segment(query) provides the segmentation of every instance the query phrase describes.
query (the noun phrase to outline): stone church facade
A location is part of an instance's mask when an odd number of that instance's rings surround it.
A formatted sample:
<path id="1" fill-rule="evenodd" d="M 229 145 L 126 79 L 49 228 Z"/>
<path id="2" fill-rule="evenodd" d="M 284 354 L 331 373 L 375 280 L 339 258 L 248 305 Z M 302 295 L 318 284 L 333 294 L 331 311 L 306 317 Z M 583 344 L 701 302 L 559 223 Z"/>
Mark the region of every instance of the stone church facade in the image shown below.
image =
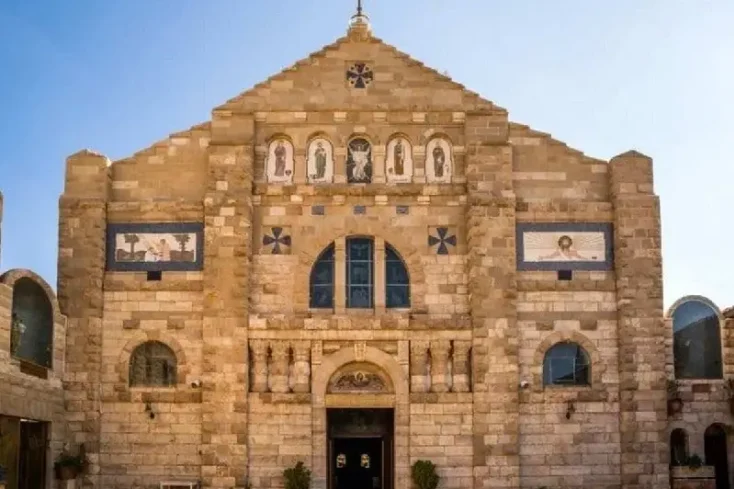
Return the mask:
<path id="1" fill-rule="evenodd" d="M 420 459 L 436 463 L 443 488 L 668 488 L 673 465 L 695 452 L 714 465 L 722 488 L 721 436 L 713 449 L 711 428 L 723 431 L 723 468 L 732 418 L 728 378 L 734 365 L 727 316 L 704 298 L 687 298 L 663 313 L 659 200 L 653 189 L 652 159 L 632 150 L 606 161 L 589 157 L 545 134 L 509 120 L 508 112 L 374 37 L 365 19 L 357 16 L 344 37 L 213 110 L 211 119 L 117 162 L 86 149 L 69 157 L 60 208 L 57 293 L 31 271 L 11 270 L 0 277 L 0 425 L 34 431 L 28 420 L 44 422 L 35 433 L 49 441 L 33 460 L 46 467 L 45 487 L 51 487 L 53 458 L 63 449 L 83 448 L 91 463 L 83 484 L 108 489 L 159 487 L 161 481 L 201 481 L 204 488 L 282 488 L 283 470 L 301 460 L 312 470 L 314 488 L 343 488 L 367 474 L 373 488 L 408 489 L 411 464 Z M 16 486 L 27 468 L 5 450 L 5 465 L 16 464 Z"/>

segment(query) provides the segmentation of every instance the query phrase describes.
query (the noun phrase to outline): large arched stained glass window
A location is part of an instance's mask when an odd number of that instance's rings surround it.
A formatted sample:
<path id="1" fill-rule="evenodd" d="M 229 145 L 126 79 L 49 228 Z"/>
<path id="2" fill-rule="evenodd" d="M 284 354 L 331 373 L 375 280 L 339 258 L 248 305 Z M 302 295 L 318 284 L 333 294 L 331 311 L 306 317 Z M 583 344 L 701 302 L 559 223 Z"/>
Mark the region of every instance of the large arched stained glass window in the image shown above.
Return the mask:
<path id="1" fill-rule="evenodd" d="M 311 270 L 310 283 L 310 308 L 334 308 L 334 244 L 332 243 L 329 247 L 325 249 L 319 257 Z"/>
<path id="2" fill-rule="evenodd" d="M 572 342 L 562 342 L 554 345 L 545 354 L 543 369 L 543 382 L 545 386 L 552 385 L 570 386 L 577 385 L 590 385 L 590 367 L 588 353 L 579 345 Z"/>
<path id="3" fill-rule="evenodd" d="M 410 308 L 410 284 L 408 270 L 404 262 L 393 247 L 385 243 L 384 255 L 376 256 L 374 239 L 367 237 L 352 237 L 345 240 L 344 270 L 346 274 L 340 282 L 345 288 L 345 304 L 347 308 L 375 308 L 376 296 L 384 293 L 384 303 L 387 308 Z M 333 243 L 324 250 L 313 266 L 310 277 L 310 307 L 328 309 L 335 308 L 335 249 Z M 385 276 L 384 290 L 375 291 L 375 264 L 384 265 Z"/>
<path id="4" fill-rule="evenodd" d="M 391 246 L 386 244 L 385 249 L 385 259 L 386 271 L 385 275 L 386 283 L 386 308 L 405 308 L 410 306 L 410 284 L 408 272 L 404 263 L 397 253 Z"/>
<path id="5" fill-rule="evenodd" d="M 683 302 L 676 307 L 672 315 L 673 323 L 673 339 L 674 371 L 676 379 L 719 379 L 723 377 L 720 323 L 718 312 L 708 304 L 700 300 L 691 299 Z"/>
<path id="6" fill-rule="evenodd" d="M 130 362 L 129 381 L 131 386 L 154 386 L 161 387 L 172 386 L 176 384 L 177 363 L 175 354 L 166 344 L 156 341 L 148 341 L 136 347 L 131 356 Z"/>

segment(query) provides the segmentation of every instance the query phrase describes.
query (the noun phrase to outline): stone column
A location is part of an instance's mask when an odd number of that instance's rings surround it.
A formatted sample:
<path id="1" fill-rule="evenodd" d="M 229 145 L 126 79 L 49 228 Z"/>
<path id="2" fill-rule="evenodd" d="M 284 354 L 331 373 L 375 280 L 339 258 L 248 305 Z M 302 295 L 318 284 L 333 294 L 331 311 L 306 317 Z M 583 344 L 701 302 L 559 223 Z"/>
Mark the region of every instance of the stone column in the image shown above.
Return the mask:
<path id="1" fill-rule="evenodd" d="M 428 392 L 430 385 L 430 380 L 428 374 L 428 342 L 424 341 L 412 341 L 410 344 L 410 369 L 411 391 L 415 393 L 421 393 Z"/>
<path id="2" fill-rule="evenodd" d="M 668 452 L 666 434 L 667 415 L 666 406 L 665 344 L 661 339 L 664 335 L 660 213 L 658 197 L 653 193 L 652 159 L 632 151 L 613 158 L 610 163 L 610 188 L 614 210 L 614 257 L 617 290 L 620 392 L 621 473 L 623 488 L 648 489 L 668 487 Z"/>
<path id="3" fill-rule="evenodd" d="M 431 392 L 440 393 L 444 393 L 449 391 L 449 363 L 450 341 L 446 340 L 432 341 L 430 345 L 431 365 Z"/>
<path id="4" fill-rule="evenodd" d="M 475 488 L 518 488 L 520 483 L 519 452 L 519 367 L 516 299 L 517 293 L 515 236 L 516 232 L 515 211 L 516 207 L 512 177 L 512 148 L 508 141 L 507 113 L 503 109 L 493 108 L 483 112 L 467 114 L 465 122 L 466 174 L 468 197 L 466 230 L 468 251 L 467 264 L 473 336 L 472 351 L 472 389 L 474 393 L 473 436 Z"/>
<path id="5" fill-rule="evenodd" d="M 310 390 L 310 357 L 311 344 L 307 341 L 294 342 L 293 348 L 294 364 L 293 375 L 294 373 L 293 392 L 298 393 L 308 393 Z"/>
<path id="6" fill-rule="evenodd" d="M 252 340 L 250 344 L 252 354 L 250 359 L 252 375 L 251 392 L 263 393 L 268 391 L 268 352 L 269 346 L 267 341 L 261 340 Z"/>
<path id="7" fill-rule="evenodd" d="M 290 343 L 283 341 L 273 341 L 271 344 L 271 362 L 269 370 L 270 390 L 274 393 L 286 393 L 290 391 L 288 383 L 289 377 Z"/>
<path id="8" fill-rule="evenodd" d="M 463 393 L 470 391 L 469 378 L 469 363 L 468 359 L 471 343 L 467 341 L 453 341 L 452 358 L 452 392 Z"/>
<path id="9" fill-rule="evenodd" d="M 67 415 L 76 422 L 68 424 L 74 445 L 84 443 L 86 453 L 91 463 L 87 479 L 93 487 L 100 487 L 100 449 L 101 375 L 103 371 L 102 356 L 103 281 L 105 272 L 106 210 L 110 186 L 109 161 L 105 156 L 84 150 L 69 157 L 66 162 L 65 188 L 59 202 L 58 297 L 61 313 L 67 316 L 65 397 L 73 402 L 67 402 Z"/>
<path id="10" fill-rule="evenodd" d="M 202 480 L 204 488 L 225 489 L 245 486 L 247 478 L 247 373 L 250 256 L 252 252 L 252 187 L 254 147 L 254 119 L 249 115 L 215 112 L 213 116 L 212 137 L 209 147 L 207 190 L 204 200 L 205 228 L 202 337 L 204 361 L 202 368 L 203 385 L 202 396 Z"/>

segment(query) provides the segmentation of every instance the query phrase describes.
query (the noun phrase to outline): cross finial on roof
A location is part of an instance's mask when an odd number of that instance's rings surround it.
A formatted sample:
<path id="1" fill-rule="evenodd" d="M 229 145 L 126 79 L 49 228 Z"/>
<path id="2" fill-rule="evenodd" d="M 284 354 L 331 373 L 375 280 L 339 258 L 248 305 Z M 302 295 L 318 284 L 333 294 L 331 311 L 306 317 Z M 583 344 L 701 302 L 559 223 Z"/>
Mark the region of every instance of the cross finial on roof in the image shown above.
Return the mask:
<path id="1" fill-rule="evenodd" d="M 362 0 L 357 0 L 357 10 L 356 14 L 352 16 L 350 23 L 351 28 L 357 27 L 369 29 L 369 18 L 364 12 Z"/>

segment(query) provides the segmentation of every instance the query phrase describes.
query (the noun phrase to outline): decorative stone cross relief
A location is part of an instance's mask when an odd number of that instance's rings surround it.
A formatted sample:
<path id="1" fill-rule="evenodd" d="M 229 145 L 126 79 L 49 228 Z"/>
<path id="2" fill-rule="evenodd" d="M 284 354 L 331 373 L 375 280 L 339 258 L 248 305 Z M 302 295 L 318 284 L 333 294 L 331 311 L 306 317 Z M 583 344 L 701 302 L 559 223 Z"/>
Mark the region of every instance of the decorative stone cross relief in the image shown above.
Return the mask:
<path id="1" fill-rule="evenodd" d="M 349 84 L 353 88 L 364 89 L 372 83 L 373 79 L 373 72 L 370 66 L 363 62 L 355 62 L 349 66 L 346 72 L 346 78 Z"/>
<path id="2" fill-rule="evenodd" d="M 448 255 L 450 252 L 457 244 L 456 230 L 448 227 L 431 227 L 429 229 L 428 244 L 431 249 L 435 249 L 436 254 L 441 255 Z"/>
<path id="3" fill-rule="evenodd" d="M 263 236 L 263 247 L 266 251 L 269 250 L 271 254 L 290 254 L 291 246 L 292 242 L 290 232 L 287 228 L 279 227 L 272 227 L 269 232 L 265 232 Z"/>

